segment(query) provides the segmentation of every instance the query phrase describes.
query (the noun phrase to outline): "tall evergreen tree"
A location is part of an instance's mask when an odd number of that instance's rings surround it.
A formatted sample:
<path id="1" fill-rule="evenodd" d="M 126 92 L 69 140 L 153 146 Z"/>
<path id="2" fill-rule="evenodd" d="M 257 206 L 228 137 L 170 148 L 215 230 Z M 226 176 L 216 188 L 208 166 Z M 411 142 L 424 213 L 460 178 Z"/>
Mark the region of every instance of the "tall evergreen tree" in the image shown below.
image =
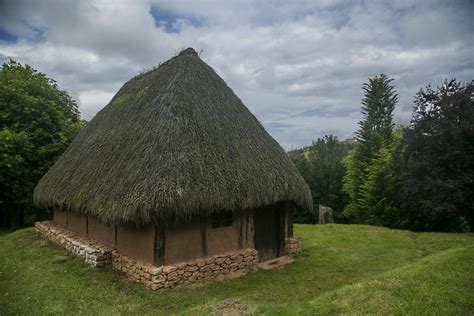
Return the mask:
<path id="1" fill-rule="evenodd" d="M 394 228 L 405 228 L 407 224 L 406 214 L 403 212 L 402 199 L 401 193 L 403 184 L 403 151 L 404 145 L 402 141 L 403 133 L 403 128 L 401 127 L 394 130 L 392 143 L 383 146 L 372 160 L 367 170 L 367 178 L 361 187 L 361 196 L 360 205 L 364 212 L 364 222 L 370 224 Z"/>
<path id="2" fill-rule="evenodd" d="M 394 87 L 391 83 L 393 79 L 381 74 L 373 78 L 369 78 L 369 82 L 363 84 L 364 96 L 362 103 L 362 113 L 363 117 L 359 124 L 359 129 L 356 133 L 357 142 L 355 149 L 351 153 L 346 160 L 347 172 L 343 182 L 344 191 L 349 195 L 350 201 L 344 211 L 344 215 L 350 220 L 357 222 L 365 222 L 365 211 L 362 202 L 364 198 L 362 193 L 362 189 L 368 178 L 370 165 L 380 152 L 383 147 L 389 145 L 392 140 L 392 133 L 394 125 L 392 121 L 393 111 L 397 101 L 398 97 Z"/>

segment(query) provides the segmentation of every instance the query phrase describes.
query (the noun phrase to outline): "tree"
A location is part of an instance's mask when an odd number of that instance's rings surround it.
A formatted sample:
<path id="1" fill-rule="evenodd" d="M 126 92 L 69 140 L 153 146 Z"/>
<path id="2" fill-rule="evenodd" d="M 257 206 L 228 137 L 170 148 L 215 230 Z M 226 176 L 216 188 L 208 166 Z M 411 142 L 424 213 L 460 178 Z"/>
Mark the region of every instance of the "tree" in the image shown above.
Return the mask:
<path id="1" fill-rule="evenodd" d="M 361 187 L 361 199 L 359 204 L 364 211 L 364 223 L 394 228 L 405 228 L 407 224 L 406 214 L 402 211 L 403 209 L 401 192 L 403 185 L 403 144 L 402 140 L 403 134 L 403 128 L 401 127 L 393 131 L 393 142 L 382 147 L 372 160 L 367 170 L 367 178 Z"/>
<path id="2" fill-rule="evenodd" d="M 334 135 L 326 135 L 322 138 L 319 138 L 310 146 L 300 150 L 290 152 L 289 156 L 308 184 L 312 193 L 314 204 L 313 213 L 297 212 L 295 219 L 298 222 L 311 223 L 317 222 L 317 218 L 316 214 L 319 204 L 331 207 L 335 213 L 335 221 L 341 220 L 339 215 L 343 208 L 347 202 L 347 197 L 342 190 L 342 179 L 345 173 L 345 167 L 342 162 L 351 148 L 351 144 L 339 141 Z"/>
<path id="3" fill-rule="evenodd" d="M 405 137 L 406 146 L 407 176 L 404 193 L 410 212 L 410 228 L 417 230 L 462 231 L 469 227 L 474 231 L 474 103 L 473 99 L 474 83 L 464 85 L 453 79 L 434 90 L 428 85 L 425 90 L 421 89 L 416 96 L 414 110 L 410 126 Z"/>
<path id="4" fill-rule="evenodd" d="M 369 82 L 363 84 L 364 96 L 362 103 L 362 113 L 363 117 L 359 124 L 359 129 L 356 133 L 356 145 L 354 149 L 345 161 L 347 168 L 347 173 L 343 180 L 343 189 L 349 196 L 350 201 L 344 210 L 343 215 L 352 221 L 359 222 L 365 222 L 365 209 L 366 205 L 361 204 L 364 199 L 362 193 L 362 189 L 368 179 L 370 166 L 373 160 L 380 154 L 380 150 L 391 143 L 392 139 L 392 133 L 394 125 L 392 121 L 392 115 L 398 96 L 393 85 L 391 85 L 392 80 L 382 73 L 374 78 L 369 78 Z"/>
<path id="5" fill-rule="evenodd" d="M 28 215 L 33 212 L 37 220 L 45 215 L 45 211 L 35 209 L 32 200 L 33 189 L 37 182 L 69 144 L 80 128 L 82 124 L 76 102 L 64 91 L 60 90 L 54 80 L 26 65 L 11 60 L 2 66 L 0 73 L 0 191 L 1 213 L 0 220 L 14 227 L 22 224 L 24 215 Z"/>

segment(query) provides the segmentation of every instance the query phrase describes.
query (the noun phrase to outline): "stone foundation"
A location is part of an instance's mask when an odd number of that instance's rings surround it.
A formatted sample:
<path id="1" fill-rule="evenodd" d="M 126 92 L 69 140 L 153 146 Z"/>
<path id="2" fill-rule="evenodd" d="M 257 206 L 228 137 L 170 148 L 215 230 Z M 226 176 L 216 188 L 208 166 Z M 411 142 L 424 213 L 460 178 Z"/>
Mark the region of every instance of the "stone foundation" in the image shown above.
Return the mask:
<path id="1" fill-rule="evenodd" d="M 285 242 L 284 249 L 286 255 L 294 255 L 302 252 L 301 242 L 296 238 L 285 238 Z"/>
<path id="2" fill-rule="evenodd" d="M 121 254 L 117 249 L 108 247 L 92 239 L 80 236 L 68 230 L 56 225 L 51 221 L 34 223 L 39 234 L 53 243 L 63 247 L 75 254 L 84 258 L 86 262 L 95 267 L 103 267 L 110 264 L 116 269 L 124 273 L 134 280 L 142 283 L 152 289 L 164 289 L 196 283 L 200 283 L 244 275 L 258 264 L 258 252 L 254 249 L 243 249 L 189 261 L 159 267 L 133 259 Z"/>
<path id="3" fill-rule="evenodd" d="M 70 231 L 56 225 L 51 221 L 35 222 L 36 230 L 41 236 L 49 241 L 66 249 L 74 254 L 84 258 L 87 263 L 95 267 L 103 267 L 111 263 L 111 249 L 108 247 L 92 239 L 80 236 Z"/>
<path id="4" fill-rule="evenodd" d="M 252 249 L 240 250 L 184 262 L 176 264 L 157 267 L 149 264 L 134 260 L 120 254 L 118 251 L 114 250 L 112 254 L 113 259 L 111 264 L 118 270 L 123 272 L 136 281 L 143 283 L 148 287 L 154 289 L 164 289 L 184 285 L 207 282 L 217 279 L 223 279 L 228 277 L 244 275 L 258 263 L 258 255 L 256 250 Z"/>

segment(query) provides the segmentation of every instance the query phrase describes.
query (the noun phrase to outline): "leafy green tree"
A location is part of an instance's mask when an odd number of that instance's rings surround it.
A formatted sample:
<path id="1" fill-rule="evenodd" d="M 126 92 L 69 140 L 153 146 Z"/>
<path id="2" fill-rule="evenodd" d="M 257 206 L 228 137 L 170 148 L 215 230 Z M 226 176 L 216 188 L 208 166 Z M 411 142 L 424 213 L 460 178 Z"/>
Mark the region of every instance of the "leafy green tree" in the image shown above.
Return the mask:
<path id="1" fill-rule="evenodd" d="M 293 162 L 305 179 L 309 186 L 313 196 L 314 206 L 312 213 L 306 213 L 299 210 L 294 219 L 299 222 L 310 223 L 316 222 L 318 218 L 317 214 L 319 204 L 331 207 L 335 211 L 335 221 L 341 221 L 340 213 L 347 202 L 347 197 L 342 190 L 342 179 L 345 173 L 345 168 L 343 161 L 351 147 L 350 143 L 340 141 L 333 135 L 327 135 L 322 138 L 318 138 L 312 145 L 301 150 L 290 152 L 289 155 Z"/>
<path id="2" fill-rule="evenodd" d="M 1 213 L 0 218 L 4 223 L 14 227 L 22 224 L 24 216 L 33 214 L 37 220 L 46 215 L 44 210 L 35 209 L 32 202 L 33 189 L 37 182 L 69 144 L 80 128 L 82 124 L 76 102 L 64 91 L 60 90 L 54 80 L 26 65 L 11 60 L 2 66 L 0 73 L 0 198 Z"/>
<path id="3" fill-rule="evenodd" d="M 410 210 L 409 216 L 410 228 L 417 230 L 462 231 L 469 227 L 474 232 L 474 96 L 474 83 L 463 85 L 454 79 L 433 90 L 430 85 L 417 94 L 411 124 L 405 135 L 407 168 L 407 178 L 404 184 L 405 199 Z"/>
<path id="4" fill-rule="evenodd" d="M 370 166 L 373 160 L 379 155 L 382 148 L 389 145 L 392 141 L 392 133 L 394 125 L 392 121 L 393 112 L 398 96 L 393 85 L 391 85 L 392 80 L 382 73 L 374 78 L 369 78 L 369 82 L 363 84 L 364 96 L 362 103 L 362 110 L 363 118 L 359 123 L 359 129 L 356 133 L 357 142 L 355 148 L 345 161 L 347 168 L 347 173 L 343 180 L 343 189 L 349 196 L 350 201 L 344 210 L 343 215 L 351 221 L 360 222 L 364 222 L 366 213 L 363 203 L 364 197 L 362 193 L 362 189 L 368 179 Z"/>

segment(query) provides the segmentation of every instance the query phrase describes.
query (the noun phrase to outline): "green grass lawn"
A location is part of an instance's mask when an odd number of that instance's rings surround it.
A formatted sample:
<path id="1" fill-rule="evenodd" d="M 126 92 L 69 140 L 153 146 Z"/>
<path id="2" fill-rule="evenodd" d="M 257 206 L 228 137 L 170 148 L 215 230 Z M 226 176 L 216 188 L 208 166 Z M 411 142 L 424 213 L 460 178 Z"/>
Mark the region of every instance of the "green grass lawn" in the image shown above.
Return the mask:
<path id="1" fill-rule="evenodd" d="M 353 225 L 295 225 L 295 234 L 301 239 L 304 250 L 294 263 L 284 269 L 252 273 L 244 278 L 213 283 L 203 287 L 162 291 L 150 291 L 126 278 L 114 270 L 91 268 L 77 258 L 39 238 L 32 228 L 0 234 L 0 315 L 65 314 L 89 314 L 93 315 L 116 314 L 210 314 L 214 304 L 226 299 L 233 299 L 258 314 L 383 314 L 474 315 L 474 234 L 415 233 L 376 227 Z"/>

